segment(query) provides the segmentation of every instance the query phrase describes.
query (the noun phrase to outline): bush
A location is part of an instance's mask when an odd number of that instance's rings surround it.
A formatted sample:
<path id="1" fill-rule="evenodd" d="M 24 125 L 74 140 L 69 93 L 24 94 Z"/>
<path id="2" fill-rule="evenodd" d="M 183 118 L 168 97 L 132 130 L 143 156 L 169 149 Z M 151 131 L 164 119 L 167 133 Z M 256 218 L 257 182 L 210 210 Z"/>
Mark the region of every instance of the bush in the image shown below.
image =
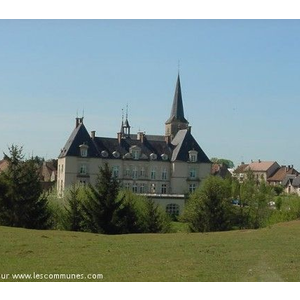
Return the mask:
<path id="1" fill-rule="evenodd" d="M 189 198 L 183 215 L 180 219 L 183 221 L 188 223 L 190 228 L 193 232 L 221 231 L 230 229 L 230 208 L 231 210 L 230 201 L 230 186 L 227 181 L 219 177 L 210 176 L 204 181 L 202 186 L 194 193 Z"/>
<path id="2" fill-rule="evenodd" d="M 275 202 L 276 204 L 276 210 L 272 210 L 271 214 L 268 221 L 268 225 L 272 225 L 276 223 L 289 221 L 293 220 L 298 219 L 300 218 L 300 197 L 296 195 L 288 195 L 284 196 L 281 196 L 277 198 Z"/>
<path id="3" fill-rule="evenodd" d="M 147 198 L 143 196 L 137 195 L 129 191 L 121 191 L 119 196 L 124 198 L 124 202 L 131 206 L 132 210 L 135 214 L 135 223 L 136 227 L 134 232 L 153 233 L 165 233 L 170 231 L 170 219 L 169 217 L 160 206 L 151 199 Z"/>

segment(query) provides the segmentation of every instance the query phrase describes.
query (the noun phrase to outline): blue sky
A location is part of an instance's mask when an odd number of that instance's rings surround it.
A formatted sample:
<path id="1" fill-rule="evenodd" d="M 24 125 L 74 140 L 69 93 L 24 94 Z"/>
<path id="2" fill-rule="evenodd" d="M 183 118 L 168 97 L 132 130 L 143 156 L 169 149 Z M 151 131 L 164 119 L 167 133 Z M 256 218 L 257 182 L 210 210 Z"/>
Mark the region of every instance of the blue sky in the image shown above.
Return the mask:
<path id="1" fill-rule="evenodd" d="M 56 158 L 74 128 L 77 110 L 80 116 L 84 110 L 84 123 L 89 131 L 96 130 L 97 136 L 115 136 L 120 127 L 122 108 L 129 104 L 129 120 L 135 133 L 139 129 L 151 134 L 164 134 L 164 124 L 170 113 L 178 70 L 178 60 L 180 60 L 180 72 L 185 113 L 192 127 L 192 133 L 209 157 L 219 157 L 231 159 L 237 165 L 242 161 L 248 162 L 252 159 L 275 160 L 280 164 L 293 165 L 300 170 L 299 148 L 300 142 L 297 136 L 300 100 L 300 20 L 0 20 L 0 99 L 1 103 L 0 118 L 0 152 L 7 152 L 7 147 L 12 144 L 23 145 L 25 153 L 52 158 Z"/>

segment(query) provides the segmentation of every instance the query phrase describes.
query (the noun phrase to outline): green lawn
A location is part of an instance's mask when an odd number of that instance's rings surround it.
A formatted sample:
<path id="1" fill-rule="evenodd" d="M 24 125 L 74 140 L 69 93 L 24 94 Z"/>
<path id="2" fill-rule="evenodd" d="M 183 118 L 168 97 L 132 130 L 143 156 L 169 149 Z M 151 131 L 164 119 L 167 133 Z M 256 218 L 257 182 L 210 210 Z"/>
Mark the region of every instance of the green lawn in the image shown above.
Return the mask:
<path id="1" fill-rule="evenodd" d="M 11 277 L 14 273 L 65 274 L 103 274 L 104 279 L 99 281 L 300 281 L 300 221 L 278 224 L 266 229 L 208 233 L 138 234 L 110 236 L 95 234 L 58 231 L 41 231 L 4 227 L 0 227 L 0 274 L 10 274 L 10 281 L 14 281 Z"/>

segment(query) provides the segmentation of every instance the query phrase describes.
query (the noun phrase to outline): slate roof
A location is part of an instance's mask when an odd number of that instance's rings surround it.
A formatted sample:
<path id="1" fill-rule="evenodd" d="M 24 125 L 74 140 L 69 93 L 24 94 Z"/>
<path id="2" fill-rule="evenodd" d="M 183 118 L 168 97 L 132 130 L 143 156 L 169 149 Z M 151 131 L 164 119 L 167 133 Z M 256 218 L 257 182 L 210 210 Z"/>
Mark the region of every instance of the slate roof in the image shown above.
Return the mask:
<path id="1" fill-rule="evenodd" d="M 182 121 L 180 122 L 188 123 L 184 116 L 184 112 L 182 98 L 180 81 L 179 73 L 178 76 L 176 86 L 175 93 L 172 106 L 170 118 L 166 121 L 166 124 L 168 124 L 175 120 Z"/>
<path id="2" fill-rule="evenodd" d="M 83 123 L 80 123 L 72 132 L 66 144 L 58 157 L 73 156 L 80 156 L 80 145 L 84 144 L 88 146 L 88 157 L 100 158 L 103 150 L 107 151 L 108 155 L 106 158 L 111 159 L 117 159 L 113 156 L 113 152 L 116 151 L 120 153 L 120 160 L 127 153 L 129 152 L 130 147 L 137 146 L 141 148 L 141 153 L 147 156 L 143 159 L 149 159 L 151 153 L 155 153 L 157 156 L 157 160 L 162 160 L 161 155 L 164 154 L 168 155 L 168 160 L 175 161 L 177 160 L 182 161 L 189 161 L 189 150 L 196 150 L 198 153 L 198 162 L 209 163 L 211 162 L 193 137 L 189 130 L 180 130 L 171 143 L 166 143 L 164 136 L 145 136 L 143 142 L 137 139 L 137 135 L 130 135 L 130 138 L 125 138 L 121 139 L 121 143 L 119 143 L 118 138 L 100 137 L 91 138 Z"/>
<path id="3" fill-rule="evenodd" d="M 189 130 L 187 129 L 183 129 L 185 130 L 179 130 L 175 137 L 174 138 L 171 143 L 175 147 L 172 154 L 172 161 L 180 160 L 181 161 L 188 161 L 189 159 L 189 152 L 190 150 L 194 150 L 198 152 L 198 156 L 197 161 L 200 162 L 210 163 L 209 159 L 201 148 L 196 141 Z"/>
<path id="4" fill-rule="evenodd" d="M 79 146 L 82 144 L 86 144 L 89 148 L 88 147 L 89 156 L 92 157 L 100 157 L 100 154 L 97 148 L 86 129 L 86 128 L 82 122 L 74 129 L 69 138 L 63 149 L 62 149 L 60 154 L 59 157 L 72 156 L 80 156 L 80 150 Z"/>

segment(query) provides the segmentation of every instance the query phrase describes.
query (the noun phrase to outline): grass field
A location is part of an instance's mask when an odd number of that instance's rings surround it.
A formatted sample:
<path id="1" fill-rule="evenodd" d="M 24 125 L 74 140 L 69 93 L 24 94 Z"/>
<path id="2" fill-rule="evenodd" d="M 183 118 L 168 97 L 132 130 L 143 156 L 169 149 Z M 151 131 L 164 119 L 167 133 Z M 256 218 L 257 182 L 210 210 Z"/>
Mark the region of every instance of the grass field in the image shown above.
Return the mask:
<path id="1" fill-rule="evenodd" d="M 300 281 L 300 220 L 286 223 L 281 223 L 265 229 L 223 232 L 202 234 L 198 233 L 144 234 L 110 236 L 95 234 L 59 231 L 41 231 L 4 227 L 0 227 L 0 267 L 1 281 L 22 281 L 12 279 L 12 274 L 34 274 L 84 274 L 85 279 L 77 281 L 90 281 L 85 277 L 89 274 L 103 274 L 103 279 L 95 281 Z M 4 274 L 9 274 L 7 280 Z"/>

